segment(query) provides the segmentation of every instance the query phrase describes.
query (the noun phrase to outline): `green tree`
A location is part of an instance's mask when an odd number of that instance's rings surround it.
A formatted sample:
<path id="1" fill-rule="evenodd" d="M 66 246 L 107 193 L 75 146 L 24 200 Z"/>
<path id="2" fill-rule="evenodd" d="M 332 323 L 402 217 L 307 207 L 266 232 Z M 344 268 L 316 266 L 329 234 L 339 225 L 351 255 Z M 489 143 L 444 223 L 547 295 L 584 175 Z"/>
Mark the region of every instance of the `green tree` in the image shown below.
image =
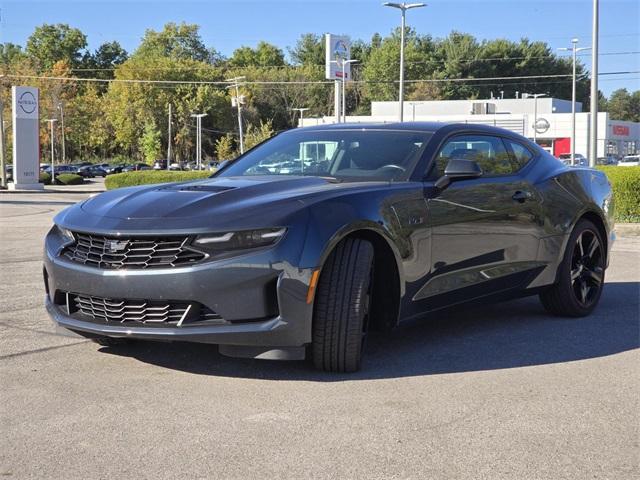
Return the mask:
<path id="1" fill-rule="evenodd" d="M 114 77 L 114 71 L 117 66 L 123 63 L 127 60 L 128 56 L 127 52 L 121 46 L 117 41 L 103 43 L 93 54 L 86 53 L 83 59 L 81 75 L 90 78 L 95 78 L 110 79 Z"/>
<path id="2" fill-rule="evenodd" d="M 151 120 L 145 124 L 142 136 L 140 139 L 140 148 L 146 163 L 152 165 L 154 161 L 158 159 L 161 153 L 161 135 L 155 124 Z"/>
<path id="3" fill-rule="evenodd" d="M 13 43 L 8 42 L 0 44 L 0 63 L 5 65 L 9 65 L 17 62 L 25 57 L 25 53 L 23 51 L 21 46 Z"/>
<path id="4" fill-rule="evenodd" d="M 226 160 L 233 160 L 236 156 L 236 152 L 234 146 L 234 140 L 232 134 L 226 134 L 218 139 L 215 143 L 215 148 L 217 159 L 221 161 Z"/>
<path id="5" fill-rule="evenodd" d="M 146 30 L 145 34 L 136 52 L 139 56 L 157 56 L 183 60 L 191 60 L 205 62 L 209 63 L 215 56 L 204 44 L 199 33 L 199 26 L 194 24 L 188 24 L 184 23 L 178 24 L 171 22 L 165 25 L 162 31 L 158 32 L 150 29 Z"/>
<path id="6" fill-rule="evenodd" d="M 261 119 L 258 125 L 250 124 L 247 128 L 244 137 L 244 145 L 245 151 L 272 137 L 274 133 L 271 120 L 264 122 Z"/>
<path id="7" fill-rule="evenodd" d="M 285 65 L 284 54 L 282 50 L 271 44 L 261 41 L 255 49 L 245 46 L 239 48 L 235 50 L 232 56 L 229 60 L 229 64 L 234 67 L 279 67 Z"/>
<path id="8" fill-rule="evenodd" d="M 289 53 L 294 64 L 299 65 L 309 65 L 320 66 L 324 65 L 325 59 L 325 50 L 324 39 L 322 36 L 311 33 L 306 33 L 299 38 L 293 48 L 289 48 Z"/>
<path id="9" fill-rule="evenodd" d="M 26 46 L 26 53 L 36 64 L 38 68 L 42 71 L 51 69 L 56 62 L 63 61 L 67 61 L 72 67 L 76 67 L 81 63 L 83 52 L 87 45 L 86 37 L 79 29 L 73 28 L 66 24 L 58 24 L 54 25 L 44 24 L 36 28 L 33 34 L 28 38 Z"/>
<path id="10" fill-rule="evenodd" d="M 625 88 L 614 90 L 610 96 L 607 103 L 608 111 L 613 120 L 621 120 L 639 122 L 640 120 L 640 90 L 636 91 L 632 94 Z"/>

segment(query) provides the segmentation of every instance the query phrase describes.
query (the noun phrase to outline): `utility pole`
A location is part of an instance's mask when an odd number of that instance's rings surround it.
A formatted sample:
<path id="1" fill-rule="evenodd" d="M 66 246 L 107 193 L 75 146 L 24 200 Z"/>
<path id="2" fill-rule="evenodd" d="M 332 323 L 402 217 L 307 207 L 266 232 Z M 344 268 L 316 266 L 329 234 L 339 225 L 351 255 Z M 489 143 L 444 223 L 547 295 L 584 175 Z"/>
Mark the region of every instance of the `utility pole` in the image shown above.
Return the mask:
<path id="1" fill-rule="evenodd" d="M 426 3 L 399 3 L 387 2 L 382 5 L 402 10 L 401 11 L 401 33 L 400 56 L 400 68 L 399 91 L 399 121 L 403 123 L 404 84 L 404 58 L 405 40 L 406 18 L 406 11 L 413 8 L 417 8 L 426 6 Z"/>
<path id="2" fill-rule="evenodd" d="M 292 111 L 298 111 L 299 113 L 299 118 L 300 126 L 303 127 L 303 121 L 304 117 L 303 116 L 305 111 L 309 110 L 309 108 L 305 107 L 301 107 L 303 108 L 291 108 Z"/>
<path id="3" fill-rule="evenodd" d="M 244 102 L 244 96 L 240 96 L 239 88 L 241 85 L 240 81 L 245 79 L 244 75 L 230 79 L 225 80 L 231 83 L 233 83 L 226 88 L 235 88 L 236 97 L 232 97 L 232 106 L 237 106 L 238 125 L 239 137 L 239 141 L 240 153 L 243 154 L 244 152 L 243 126 L 242 121 L 242 105 Z"/>
<path id="4" fill-rule="evenodd" d="M 202 151 L 201 132 L 201 126 L 202 122 L 201 121 L 203 117 L 208 115 L 205 113 L 201 113 L 199 114 L 191 114 L 191 117 L 195 117 L 197 120 L 196 148 L 196 161 L 197 169 L 200 170 L 201 168 L 201 155 Z"/>
<path id="5" fill-rule="evenodd" d="M 168 116 L 168 135 L 167 158 L 167 164 L 166 168 L 169 170 L 171 158 L 172 151 L 172 105 L 173 104 L 169 103 Z"/>
<path id="6" fill-rule="evenodd" d="M 591 80 L 590 115 L 590 131 L 589 154 L 589 166 L 595 168 L 597 156 L 597 136 L 598 114 L 598 52 L 599 8 L 599 4 L 598 0 L 593 0 L 593 13 L 592 36 L 592 57 Z"/>
<path id="7" fill-rule="evenodd" d="M 51 154 L 51 183 L 55 185 L 55 176 L 54 153 L 54 123 L 58 121 L 57 119 L 53 118 L 51 119 L 47 119 L 50 125 L 50 132 Z"/>
<path id="8" fill-rule="evenodd" d="M 577 53 L 580 51 L 587 50 L 591 47 L 585 47 L 577 48 L 578 38 L 573 38 L 571 41 L 573 46 L 570 48 L 562 47 L 557 49 L 561 51 L 572 51 L 572 114 L 571 137 L 571 165 L 575 165 L 575 149 L 576 127 L 576 71 Z"/>
<path id="9" fill-rule="evenodd" d="M 3 118 L 4 106 L 1 96 L 0 98 L 0 186 L 6 189 L 7 185 L 6 170 L 5 147 L 4 119 Z"/>
<path id="10" fill-rule="evenodd" d="M 58 108 L 60 112 L 61 122 L 61 136 L 62 158 L 62 163 L 66 163 L 65 139 L 64 118 L 64 114 L 62 101 L 58 103 Z"/>

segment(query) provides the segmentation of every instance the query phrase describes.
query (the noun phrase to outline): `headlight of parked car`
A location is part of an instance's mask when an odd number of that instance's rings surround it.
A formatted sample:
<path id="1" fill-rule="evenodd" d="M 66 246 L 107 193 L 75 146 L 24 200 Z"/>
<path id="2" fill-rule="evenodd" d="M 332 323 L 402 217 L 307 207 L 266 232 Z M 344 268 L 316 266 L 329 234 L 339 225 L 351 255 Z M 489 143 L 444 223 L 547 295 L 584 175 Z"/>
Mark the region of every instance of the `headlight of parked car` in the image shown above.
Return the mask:
<path id="1" fill-rule="evenodd" d="M 253 230 L 200 235 L 194 240 L 193 245 L 208 253 L 213 257 L 226 256 L 230 253 L 238 253 L 243 250 L 255 249 L 274 245 L 283 237 L 286 232 L 286 228 L 269 228 Z"/>

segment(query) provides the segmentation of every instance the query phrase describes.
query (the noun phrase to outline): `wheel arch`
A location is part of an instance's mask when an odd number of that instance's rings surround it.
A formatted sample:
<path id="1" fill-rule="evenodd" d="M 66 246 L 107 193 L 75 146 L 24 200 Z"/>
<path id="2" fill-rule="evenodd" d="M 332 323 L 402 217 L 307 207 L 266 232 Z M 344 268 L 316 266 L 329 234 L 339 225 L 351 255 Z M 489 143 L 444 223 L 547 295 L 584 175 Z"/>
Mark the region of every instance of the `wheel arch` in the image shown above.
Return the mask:
<path id="1" fill-rule="evenodd" d="M 335 234 L 327 244 L 320 258 L 319 266 L 322 268 L 330 254 L 334 251 L 338 244 L 347 238 L 358 238 L 371 242 L 374 248 L 374 283 L 372 293 L 372 314 L 371 323 L 372 327 L 379 329 L 389 329 L 398 323 L 401 299 L 405 292 L 405 285 L 400 254 L 387 234 L 379 224 L 360 223 L 347 226 Z M 386 275 L 381 275 L 381 272 L 386 272 Z"/>

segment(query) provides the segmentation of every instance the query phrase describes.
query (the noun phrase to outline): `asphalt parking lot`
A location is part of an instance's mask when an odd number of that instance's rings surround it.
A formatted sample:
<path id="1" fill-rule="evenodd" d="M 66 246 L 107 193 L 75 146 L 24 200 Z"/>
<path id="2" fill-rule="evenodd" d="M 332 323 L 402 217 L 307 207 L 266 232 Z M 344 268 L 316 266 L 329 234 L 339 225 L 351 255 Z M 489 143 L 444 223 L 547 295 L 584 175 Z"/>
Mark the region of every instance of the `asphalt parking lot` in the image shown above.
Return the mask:
<path id="1" fill-rule="evenodd" d="M 41 266 L 42 239 L 55 213 L 83 197 L 78 193 L 0 194 L 0 476 L 6 478 L 344 478 L 631 479 L 639 476 L 639 410 L 640 236 L 623 236 L 616 242 L 601 306 L 592 317 L 572 320 L 547 317 L 536 298 L 471 309 L 404 326 L 387 338 L 372 337 L 363 370 L 354 375 L 321 374 L 303 362 L 270 362 L 224 358 L 207 345 L 147 343 L 115 348 L 100 347 L 84 339 L 58 335 L 44 311 Z"/>

